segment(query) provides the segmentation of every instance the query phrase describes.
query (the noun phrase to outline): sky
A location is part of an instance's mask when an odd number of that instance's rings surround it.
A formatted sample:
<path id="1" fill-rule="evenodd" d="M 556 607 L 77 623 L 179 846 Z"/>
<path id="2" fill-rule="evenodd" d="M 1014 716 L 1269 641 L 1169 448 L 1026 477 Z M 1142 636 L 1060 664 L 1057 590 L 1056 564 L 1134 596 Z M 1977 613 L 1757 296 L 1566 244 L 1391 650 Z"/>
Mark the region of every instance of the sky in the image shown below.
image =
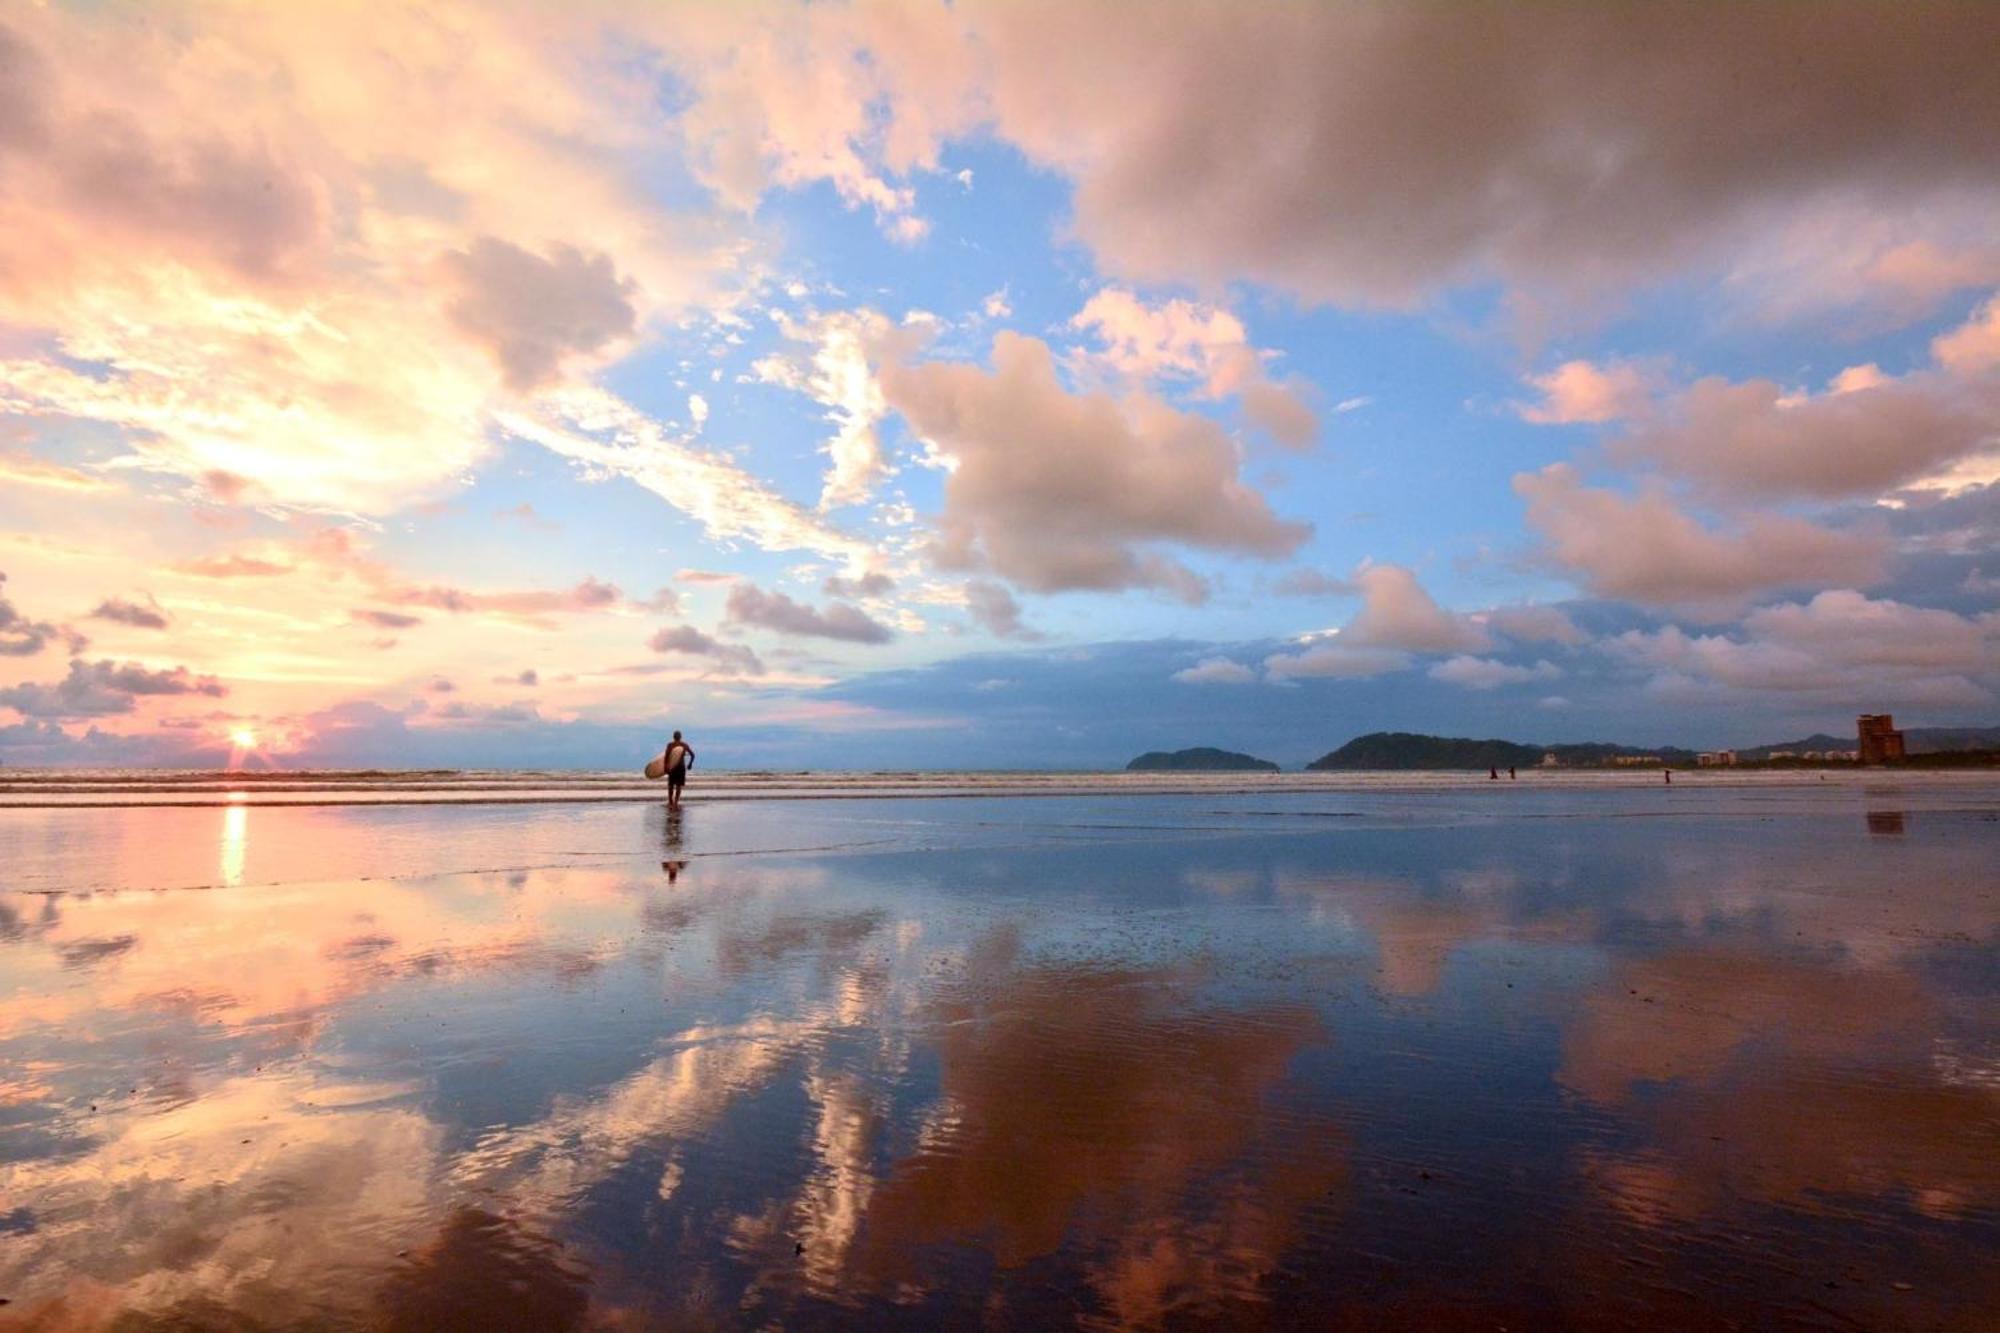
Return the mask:
<path id="1" fill-rule="evenodd" d="M 0 765 L 636 767 L 680 726 L 710 767 L 1116 767 L 1143 750 L 1215 744 L 1297 765 L 1369 730 L 1707 747 L 1850 731 L 1857 711 L 1893 711 L 1905 727 L 2000 721 L 2000 9 L 1988 3 L 1485 5 L 986 3 L 44 3 L 0 4 Z"/>

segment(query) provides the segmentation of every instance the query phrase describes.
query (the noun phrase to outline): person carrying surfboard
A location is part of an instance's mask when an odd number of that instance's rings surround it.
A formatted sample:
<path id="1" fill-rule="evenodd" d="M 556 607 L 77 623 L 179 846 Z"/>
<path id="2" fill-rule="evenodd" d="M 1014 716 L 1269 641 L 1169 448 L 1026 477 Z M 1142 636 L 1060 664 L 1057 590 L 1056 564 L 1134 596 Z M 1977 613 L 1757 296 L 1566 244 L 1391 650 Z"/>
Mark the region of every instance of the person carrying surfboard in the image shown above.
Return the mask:
<path id="1" fill-rule="evenodd" d="M 668 785 L 668 809 L 679 808 L 688 770 L 695 756 L 691 746 L 687 745 L 679 730 L 675 730 L 662 758 Z"/>

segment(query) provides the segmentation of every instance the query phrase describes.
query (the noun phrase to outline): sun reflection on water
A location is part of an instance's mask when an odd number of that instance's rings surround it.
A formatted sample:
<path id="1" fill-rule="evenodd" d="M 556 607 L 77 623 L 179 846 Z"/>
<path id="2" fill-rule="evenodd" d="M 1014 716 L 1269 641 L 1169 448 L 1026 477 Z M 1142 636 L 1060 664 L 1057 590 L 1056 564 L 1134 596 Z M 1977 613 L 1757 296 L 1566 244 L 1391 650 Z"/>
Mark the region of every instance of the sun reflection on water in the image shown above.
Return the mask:
<path id="1" fill-rule="evenodd" d="M 232 803 L 224 809 L 220 845 L 219 881 L 223 886 L 234 886 L 241 883 L 246 863 L 248 808 L 242 804 L 244 793 L 231 792 L 228 797 Z"/>

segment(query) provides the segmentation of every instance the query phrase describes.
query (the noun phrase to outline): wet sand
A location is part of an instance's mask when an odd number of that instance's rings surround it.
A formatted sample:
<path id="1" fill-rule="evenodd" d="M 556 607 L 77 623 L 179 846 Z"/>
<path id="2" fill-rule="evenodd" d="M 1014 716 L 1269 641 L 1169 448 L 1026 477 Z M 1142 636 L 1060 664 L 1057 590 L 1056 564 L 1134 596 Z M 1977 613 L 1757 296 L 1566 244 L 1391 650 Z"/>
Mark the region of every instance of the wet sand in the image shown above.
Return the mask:
<path id="1" fill-rule="evenodd" d="M 1417 785 L 828 800 L 692 800 L 682 814 L 619 802 L 0 809 L 0 1328 L 1087 1327 L 1993 1329 L 2000 1316 L 2000 781 L 1910 775 L 1823 783 Z"/>

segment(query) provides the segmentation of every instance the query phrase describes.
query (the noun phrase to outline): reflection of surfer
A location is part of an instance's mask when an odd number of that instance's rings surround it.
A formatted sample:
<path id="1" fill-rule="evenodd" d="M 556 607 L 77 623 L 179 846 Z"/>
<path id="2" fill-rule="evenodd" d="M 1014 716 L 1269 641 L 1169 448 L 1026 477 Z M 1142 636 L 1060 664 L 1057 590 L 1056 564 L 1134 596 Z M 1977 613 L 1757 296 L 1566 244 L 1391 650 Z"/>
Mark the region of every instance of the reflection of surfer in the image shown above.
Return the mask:
<path id="1" fill-rule="evenodd" d="M 675 809 L 679 806 L 688 771 L 695 757 L 694 750 L 684 742 L 681 731 L 675 730 L 663 757 L 668 785 L 668 809 Z"/>
<path id="2" fill-rule="evenodd" d="M 683 811 L 676 805 L 668 808 L 664 815 L 663 846 L 666 857 L 661 863 L 671 885 L 677 883 L 680 873 L 688 867 L 690 861 L 682 854 L 683 842 Z"/>

